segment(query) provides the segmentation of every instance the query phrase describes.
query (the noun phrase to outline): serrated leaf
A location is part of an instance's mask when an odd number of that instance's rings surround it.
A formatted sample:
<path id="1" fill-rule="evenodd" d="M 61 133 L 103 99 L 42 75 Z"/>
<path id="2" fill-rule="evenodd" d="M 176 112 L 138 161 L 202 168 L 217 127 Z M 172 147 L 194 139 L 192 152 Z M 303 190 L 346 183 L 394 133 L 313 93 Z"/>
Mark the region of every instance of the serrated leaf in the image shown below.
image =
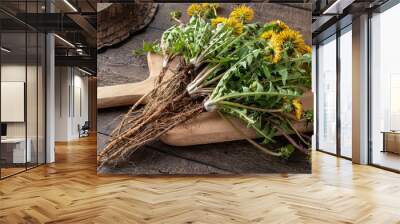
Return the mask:
<path id="1" fill-rule="evenodd" d="M 286 83 L 288 76 L 288 70 L 285 68 L 282 69 L 278 71 L 282 78 L 282 81 L 283 85 L 286 85 Z"/>

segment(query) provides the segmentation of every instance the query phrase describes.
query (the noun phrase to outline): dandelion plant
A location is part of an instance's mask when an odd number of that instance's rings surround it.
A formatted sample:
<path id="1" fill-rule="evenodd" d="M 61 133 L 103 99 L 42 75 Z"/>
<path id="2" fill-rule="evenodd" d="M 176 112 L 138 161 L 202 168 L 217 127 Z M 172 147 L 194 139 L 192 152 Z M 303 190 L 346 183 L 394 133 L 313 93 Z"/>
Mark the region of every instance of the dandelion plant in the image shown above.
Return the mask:
<path id="1" fill-rule="evenodd" d="M 311 49 L 304 41 L 302 35 L 279 20 L 265 23 L 252 23 L 254 12 L 250 7 L 243 5 L 234 8 L 227 18 L 218 15 L 218 4 L 202 3 L 204 4 L 193 4 L 186 10 L 190 18 L 187 23 L 181 22 L 181 12 L 171 12 L 171 20 L 177 23 L 164 32 L 159 43 L 145 44 L 143 50 L 162 54 L 164 58 L 163 68 L 169 69 L 169 63 L 173 58 L 180 57 L 181 61 L 173 77 L 159 82 L 154 90 L 148 94 L 150 101 L 143 109 L 137 109 L 135 105 L 125 117 L 114 137 L 100 156 L 101 165 L 109 163 L 115 164 L 125 159 L 143 145 L 157 138 L 171 129 L 205 111 L 217 112 L 221 117 L 229 122 L 235 130 L 244 135 L 241 131 L 230 119 L 234 117 L 239 119 L 250 128 L 254 129 L 260 140 L 256 141 L 244 136 L 257 149 L 269 155 L 288 159 L 295 150 L 308 154 L 310 139 L 297 131 L 294 124 L 300 121 L 309 122 L 312 118 L 312 112 L 303 110 L 301 99 L 306 91 L 311 89 Z M 269 143 L 274 143 L 278 134 L 283 135 L 287 140 L 287 144 L 277 148 L 268 148 Z"/>

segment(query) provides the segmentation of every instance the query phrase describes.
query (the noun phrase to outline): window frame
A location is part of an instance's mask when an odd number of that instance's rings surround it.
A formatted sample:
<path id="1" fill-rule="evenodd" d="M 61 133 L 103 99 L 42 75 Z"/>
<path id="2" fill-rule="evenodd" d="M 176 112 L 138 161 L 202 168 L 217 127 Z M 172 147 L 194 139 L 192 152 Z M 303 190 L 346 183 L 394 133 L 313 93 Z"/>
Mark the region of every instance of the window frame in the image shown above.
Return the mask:
<path id="1" fill-rule="evenodd" d="M 349 22 L 349 23 L 342 27 L 337 27 L 336 32 L 319 41 L 316 45 L 316 70 L 315 68 L 316 76 L 316 109 L 315 113 L 316 131 L 315 130 L 316 136 L 316 151 L 322 152 L 328 154 L 349 160 L 352 160 L 352 158 L 342 155 L 341 144 L 341 119 L 340 115 L 341 109 L 340 107 L 341 103 L 341 91 L 340 87 L 341 77 L 341 67 L 340 62 L 341 58 L 340 51 L 340 42 L 341 36 L 348 32 L 352 31 L 351 27 L 353 22 Z M 336 41 L 336 102 L 336 153 L 329 152 L 323 149 L 320 149 L 319 136 L 320 127 L 319 122 L 319 104 L 320 106 L 319 97 L 319 68 L 318 70 L 320 60 L 318 52 L 320 47 L 321 43 L 326 41 L 334 36 L 336 37 L 331 41 Z M 346 17 L 345 20 L 349 20 Z"/>

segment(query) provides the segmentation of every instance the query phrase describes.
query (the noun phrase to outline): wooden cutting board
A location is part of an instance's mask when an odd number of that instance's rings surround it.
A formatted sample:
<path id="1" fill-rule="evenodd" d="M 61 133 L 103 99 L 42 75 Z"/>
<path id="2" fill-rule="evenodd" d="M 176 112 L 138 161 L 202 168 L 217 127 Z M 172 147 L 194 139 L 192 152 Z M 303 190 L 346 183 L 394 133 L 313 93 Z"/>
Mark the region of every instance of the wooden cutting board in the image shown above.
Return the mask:
<path id="1" fill-rule="evenodd" d="M 198 145 L 203 144 L 225 142 L 239 140 L 243 140 L 244 136 L 235 130 L 230 123 L 223 119 L 215 112 L 205 112 L 193 119 L 173 129 L 162 136 L 160 140 L 167 144 L 177 146 L 181 146 Z M 252 129 L 247 127 L 239 120 L 235 118 L 230 118 L 236 127 L 239 127 L 246 137 L 253 139 L 257 138 L 256 132 Z M 312 131 L 312 124 L 305 125 L 307 124 L 304 122 L 299 122 L 293 125 L 300 132 L 307 132 Z"/>
<path id="2" fill-rule="evenodd" d="M 161 56 L 156 54 L 148 54 L 147 57 L 148 65 L 150 73 L 147 79 L 143 81 L 135 83 L 131 83 L 109 86 L 102 87 L 98 87 L 97 91 L 97 107 L 100 109 L 116 107 L 121 106 L 130 106 L 136 103 L 141 97 L 149 92 L 154 88 L 154 84 L 158 76 L 162 70 L 162 62 L 163 60 Z M 177 59 L 171 62 L 172 69 L 179 63 Z M 173 74 L 169 69 L 165 75 L 167 77 L 173 75 Z M 144 104 L 148 101 L 144 100 L 143 102 Z"/>
<path id="3" fill-rule="evenodd" d="M 206 112 L 201 114 L 197 117 L 171 130 L 161 137 L 161 141 L 167 144 L 175 146 L 183 146 L 204 144 L 224 142 L 244 139 L 243 135 L 239 134 L 227 121 L 223 119 L 215 112 Z M 132 105 L 140 99 L 144 95 L 153 89 L 155 81 L 162 69 L 162 56 L 154 54 L 148 54 L 147 58 L 150 73 L 148 78 L 142 82 L 125 84 L 103 87 L 98 87 L 98 108 L 107 108 L 119 106 L 125 106 Z M 230 120 L 245 133 L 248 138 L 258 138 L 253 129 L 247 128 L 239 119 L 233 118 Z M 313 96 L 312 92 L 307 92 L 302 100 L 303 106 L 306 109 L 313 108 Z M 303 122 L 294 123 L 296 130 L 301 132 L 312 131 L 312 124 L 307 125 Z M 172 68 L 176 66 L 178 61 L 174 60 L 171 64 Z M 170 71 L 166 71 L 166 77 L 174 74 Z M 142 103 L 146 103 L 145 99 Z"/>

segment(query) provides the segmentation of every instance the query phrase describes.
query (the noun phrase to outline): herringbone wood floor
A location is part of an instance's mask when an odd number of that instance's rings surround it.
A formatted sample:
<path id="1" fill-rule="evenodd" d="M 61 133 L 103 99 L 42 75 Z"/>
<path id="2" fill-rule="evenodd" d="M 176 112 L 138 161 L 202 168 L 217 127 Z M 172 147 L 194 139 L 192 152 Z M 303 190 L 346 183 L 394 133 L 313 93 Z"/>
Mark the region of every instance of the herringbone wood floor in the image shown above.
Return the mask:
<path id="1" fill-rule="evenodd" d="M 115 177 L 100 177 L 96 175 L 96 146 L 94 137 L 77 142 L 57 145 L 57 163 L 40 167 L 22 174 L 0 181 L 0 223 L 165 223 L 342 223 L 400 223 L 400 175 L 381 170 L 373 167 L 353 165 L 348 161 L 317 152 L 313 154 L 313 175 L 271 175 L 247 177 L 187 177 L 149 178 L 143 177 L 135 178 L 123 176 Z"/>

